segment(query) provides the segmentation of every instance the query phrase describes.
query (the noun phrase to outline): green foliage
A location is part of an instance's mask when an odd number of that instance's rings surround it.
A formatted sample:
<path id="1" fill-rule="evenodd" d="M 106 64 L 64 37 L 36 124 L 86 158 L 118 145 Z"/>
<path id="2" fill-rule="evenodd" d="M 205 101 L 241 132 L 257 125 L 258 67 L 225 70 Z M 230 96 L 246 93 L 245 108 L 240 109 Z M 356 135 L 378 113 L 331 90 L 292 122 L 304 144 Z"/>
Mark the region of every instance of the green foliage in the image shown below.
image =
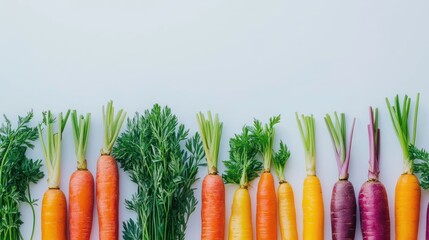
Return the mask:
<path id="1" fill-rule="evenodd" d="M 273 159 L 275 172 L 278 177 L 280 181 L 285 181 L 284 173 L 286 165 L 291 153 L 290 152 L 287 146 L 287 145 L 282 142 L 280 142 L 280 148 L 274 155 Z"/>
<path id="2" fill-rule="evenodd" d="M 264 171 L 270 171 L 270 165 L 273 158 L 273 152 L 275 132 L 274 126 L 280 122 L 280 115 L 269 118 L 269 123 L 264 125 L 258 120 L 254 119 L 254 124 L 252 128 L 250 128 L 253 135 L 258 143 L 258 148 L 263 157 L 264 167 Z"/>
<path id="3" fill-rule="evenodd" d="M 34 207 L 36 204 L 37 200 L 32 198 L 30 192 L 30 185 L 37 182 L 44 177 L 41 167 L 42 165 L 41 160 L 37 160 L 29 159 L 26 155 L 27 149 L 34 147 L 32 142 L 36 140 L 38 136 L 36 128 L 28 127 L 29 123 L 33 116 L 32 111 L 24 117 L 18 117 L 18 124 L 16 128 L 13 128 L 10 120 L 5 117 L 5 122 L 0 128 L 0 220 L 0 239 L 5 239 L 14 240 L 23 238 L 19 230 L 22 224 L 21 215 L 19 211 L 22 203 L 28 203 L 32 209 L 33 219 L 33 227 L 30 239 L 33 238 L 35 219 Z"/>
<path id="4" fill-rule="evenodd" d="M 413 162 L 409 156 L 408 148 L 410 144 L 414 145 L 416 138 L 417 121 L 419 101 L 420 94 L 417 94 L 417 99 L 414 113 L 413 134 L 410 138 L 409 129 L 409 125 L 408 121 L 410 112 L 411 100 L 406 94 L 404 98 L 401 105 L 398 94 L 394 97 L 394 105 L 391 105 L 390 101 L 386 97 L 386 102 L 393 125 L 394 129 L 402 148 L 403 152 L 404 162 L 403 162 L 406 173 L 412 173 L 413 166 Z"/>
<path id="5" fill-rule="evenodd" d="M 262 163 L 255 158 L 255 157 L 259 150 L 259 143 L 258 139 L 254 136 L 250 130 L 250 128 L 245 126 L 242 130 L 242 134 L 237 134 L 229 140 L 230 149 L 229 156 L 229 160 L 224 161 L 224 163 L 226 170 L 223 176 L 224 182 L 228 184 L 230 183 L 234 184 L 238 184 L 243 187 L 247 187 L 248 183 L 254 179 L 259 176 L 259 173 L 262 169 Z"/>
<path id="6" fill-rule="evenodd" d="M 81 114 L 78 118 L 77 111 L 73 110 L 71 115 L 73 132 L 75 147 L 75 151 L 77 159 L 78 167 L 78 169 L 85 170 L 87 169 L 86 154 L 86 150 L 87 150 L 89 131 L 91 113 L 87 113 L 86 117 L 82 116 Z"/>
<path id="7" fill-rule="evenodd" d="M 104 106 L 102 107 L 103 121 L 104 130 L 103 147 L 101 150 L 101 154 L 110 155 L 114 144 L 118 136 L 126 116 L 126 112 L 121 108 L 115 115 L 115 110 L 113 106 L 113 101 L 109 101 L 106 108 Z"/>
<path id="8" fill-rule="evenodd" d="M 301 114 L 301 120 L 296 112 L 296 118 L 300 133 L 304 147 L 305 151 L 305 155 L 306 167 L 307 175 L 316 175 L 316 150 L 315 129 L 315 120 L 313 115 L 307 116 Z"/>
<path id="9" fill-rule="evenodd" d="M 419 178 L 421 187 L 424 189 L 429 189 L 429 153 L 424 149 L 419 149 L 413 145 L 411 144 L 410 143 L 408 150 L 410 158 L 413 161 L 414 165 L 414 169 L 413 169 Z"/>
<path id="10" fill-rule="evenodd" d="M 201 112 L 197 114 L 197 118 L 200 129 L 200 133 L 202 137 L 202 140 L 207 161 L 209 173 L 217 173 L 217 169 L 218 157 L 220 142 L 222 133 L 223 123 L 219 121 L 218 115 L 216 114 L 214 120 L 209 110 L 207 119 Z"/>
<path id="11" fill-rule="evenodd" d="M 187 223 L 191 214 L 195 209 L 197 201 L 194 195 L 193 185 L 195 181 L 199 166 L 204 156 L 204 151 L 199 134 L 189 137 L 184 125 L 178 123 L 178 119 L 167 106 L 163 108 L 155 104 L 151 110 L 146 110 L 143 115 L 136 114 L 133 119 L 128 119 L 126 131 L 120 135 L 113 149 L 113 155 L 128 174 L 133 182 L 137 184 L 137 192 L 126 203 L 127 208 L 137 213 L 137 220 L 131 219 L 123 223 L 124 227 L 123 236 L 124 240 L 150 240 L 154 239 L 165 240 L 184 240 Z"/>

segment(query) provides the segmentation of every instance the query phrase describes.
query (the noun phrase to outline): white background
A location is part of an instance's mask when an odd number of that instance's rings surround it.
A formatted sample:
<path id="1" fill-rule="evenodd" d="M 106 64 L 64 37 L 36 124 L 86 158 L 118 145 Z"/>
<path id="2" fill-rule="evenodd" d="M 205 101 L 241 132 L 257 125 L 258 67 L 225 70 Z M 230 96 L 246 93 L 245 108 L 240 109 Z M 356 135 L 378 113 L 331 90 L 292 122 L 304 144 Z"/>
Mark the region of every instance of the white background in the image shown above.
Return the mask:
<path id="1" fill-rule="evenodd" d="M 101 106 L 112 98 L 117 108 L 124 107 L 130 116 L 151 107 L 155 103 L 170 106 L 180 119 L 194 133 L 197 129 L 195 114 L 199 111 L 211 110 L 219 114 L 224 123 L 224 131 L 220 151 L 220 160 L 228 159 L 228 139 L 240 131 L 243 124 L 251 124 L 254 117 L 266 122 L 271 115 L 282 114 L 282 121 L 278 128 L 277 139 L 283 139 L 290 147 L 292 154 L 285 175 L 294 187 L 299 233 L 302 238 L 302 184 L 305 177 L 304 153 L 294 116 L 295 112 L 315 114 L 317 127 L 317 171 L 322 183 L 325 206 L 325 238 L 331 239 L 329 210 L 330 194 L 336 179 L 337 169 L 329 136 L 323 120 L 324 113 L 346 112 L 350 124 L 353 116 L 357 118 L 350 168 L 350 180 L 354 184 L 356 193 L 367 177 L 368 147 L 367 129 L 369 105 L 379 107 L 381 114 L 381 180 L 387 187 L 393 234 L 394 230 L 393 200 L 395 183 L 402 170 L 402 154 L 385 107 L 385 97 L 392 97 L 396 94 L 409 94 L 414 98 L 418 91 L 422 93 L 417 144 L 429 148 L 429 94 L 428 90 L 429 68 L 428 1 L 242 1 L 193 1 L 99 0 L 48 1 L 0 0 L 0 112 L 15 120 L 18 114 L 23 115 L 32 108 L 35 113 L 34 125 L 41 120 L 41 112 L 49 109 L 55 112 L 77 109 L 79 113 L 92 112 L 90 140 L 87 156 L 89 169 L 94 173 L 102 142 Z M 67 195 L 69 177 L 75 168 L 75 157 L 70 123 L 64 134 L 61 187 Z M 121 170 L 120 222 L 135 215 L 125 209 L 123 203 L 135 191 L 134 186 Z M 200 205 L 191 217 L 186 239 L 200 239 Z M 425 212 L 429 193 L 423 191 L 419 239 L 424 237 Z M 23 205 L 24 223 L 22 228 L 25 238 L 29 237 L 31 218 L 29 208 Z M 45 178 L 32 188 L 33 195 L 40 200 L 47 186 Z M 227 218 L 229 217 L 232 195 L 236 186 L 227 186 L 226 199 Z M 33 158 L 43 158 L 39 142 L 30 154 Z M 36 239 L 40 238 L 40 206 L 37 207 Z M 97 217 L 95 213 L 92 239 L 98 239 Z M 257 183 L 255 179 L 250 190 L 254 205 Z M 195 194 L 199 197 L 201 181 L 197 181 Z M 360 227 L 358 223 L 356 238 L 361 239 Z M 198 176 L 203 177 L 207 171 L 202 167 Z"/>

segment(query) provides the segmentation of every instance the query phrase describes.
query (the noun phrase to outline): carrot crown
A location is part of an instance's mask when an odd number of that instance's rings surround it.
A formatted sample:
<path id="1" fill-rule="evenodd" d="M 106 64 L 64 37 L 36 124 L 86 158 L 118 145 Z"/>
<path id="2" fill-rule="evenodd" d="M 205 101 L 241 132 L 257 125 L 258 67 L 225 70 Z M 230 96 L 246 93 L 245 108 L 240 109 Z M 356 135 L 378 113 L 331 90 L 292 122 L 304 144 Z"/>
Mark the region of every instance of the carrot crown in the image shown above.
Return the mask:
<path id="1" fill-rule="evenodd" d="M 369 141 L 370 153 L 369 167 L 368 174 L 368 179 L 371 180 L 378 180 L 380 171 L 379 166 L 380 144 L 380 130 L 378 127 L 378 109 L 373 110 L 371 106 L 369 110 L 370 120 L 370 124 L 368 124 Z"/>
<path id="2" fill-rule="evenodd" d="M 71 118 L 72 122 L 73 132 L 75 147 L 75 151 L 77 159 L 77 168 L 80 170 L 85 170 L 87 169 L 87 165 L 86 156 L 85 158 L 88 142 L 89 131 L 90 121 L 90 113 L 87 113 L 86 118 L 82 115 L 81 114 L 78 118 L 77 111 L 73 110 L 71 114 Z"/>
<path id="3" fill-rule="evenodd" d="M 296 118 L 301 136 L 303 143 L 305 151 L 306 171 L 309 176 L 316 176 L 316 154 L 315 133 L 315 121 L 313 115 L 307 116 L 302 115 L 301 120 L 299 118 L 296 112 Z"/>
<path id="4" fill-rule="evenodd" d="M 390 116 L 397 136 L 401 145 L 403 153 L 403 158 L 404 172 L 409 174 L 413 173 L 413 162 L 410 157 L 409 148 L 408 148 L 410 144 L 415 145 L 418 110 L 420 94 L 418 93 L 415 107 L 413 129 L 413 134 L 411 139 L 409 132 L 408 118 L 410 113 L 411 99 L 406 94 L 402 103 L 402 108 L 400 102 L 399 97 L 397 94 L 394 99 L 394 105 L 391 105 L 390 101 L 386 97 L 386 101 Z"/>
<path id="5" fill-rule="evenodd" d="M 113 101 L 109 101 L 105 110 L 104 105 L 102 109 L 103 114 L 104 136 L 103 147 L 101 150 L 101 154 L 106 155 L 110 155 L 111 152 L 114 144 L 119 134 L 121 128 L 126 116 L 126 112 L 123 111 L 123 109 L 120 109 L 115 116 L 115 114 L 113 106 Z"/>
<path id="6" fill-rule="evenodd" d="M 58 113 L 58 132 L 54 133 L 54 127 L 55 119 L 52 114 L 51 111 L 43 112 L 43 122 L 40 124 L 38 126 L 39 137 L 41 141 L 43 152 L 48 173 L 48 188 L 59 188 L 60 184 L 60 173 L 61 153 L 61 149 L 62 133 L 65 127 L 70 111 L 68 110 L 64 118 L 62 113 Z M 46 126 L 46 143 L 43 136 L 42 131 L 42 123 Z"/>
<path id="7" fill-rule="evenodd" d="M 230 159 L 224 162 L 226 169 L 225 173 L 223 175 L 224 182 L 228 184 L 228 183 L 239 184 L 243 188 L 247 188 L 249 182 L 259 176 L 258 172 L 259 173 L 262 169 L 262 164 L 259 160 L 258 162 L 255 157 L 258 152 L 258 147 L 254 137 L 252 136 L 248 127 L 243 127 L 242 134 L 236 134 L 234 138 L 231 138 L 229 142 L 230 148 L 229 157 Z"/>
<path id="8" fill-rule="evenodd" d="M 271 163 L 273 159 L 273 151 L 275 132 L 274 126 L 280 122 L 280 115 L 269 118 L 269 123 L 263 126 L 260 121 L 255 119 L 253 128 L 251 128 L 252 134 L 256 139 L 258 143 L 258 149 L 260 153 L 261 153 L 263 157 L 263 161 L 264 171 L 269 172 L 271 168 Z"/>
<path id="9" fill-rule="evenodd" d="M 274 155 L 273 159 L 274 167 L 276 174 L 278 177 L 280 182 L 284 182 L 285 180 L 284 172 L 285 170 L 286 164 L 290 156 L 290 152 L 286 144 L 284 144 L 281 140 L 280 145 L 280 149 Z"/>
<path id="10" fill-rule="evenodd" d="M 205 153 L 207 161 L 209 174 L 217 174 L 217 170 L 218 156 L 221 136 L 222 134 L 223 123 L 219 121 L 218 115 L 216 114 L 214 120 L 210 111 L 207 113 L 208 117 L 207 120 L 202 112 L 197 114 L 197 119 L 199 126 Z"/>
<path id="11" fill-rule="evenodd" d="M 353 121 L 348 147 L 347 145 L 346 122 L 344 113 L 340 113 L 340 119 L 335 111 L 334 115 L 335 117 L 335 125 L 333 122 L 329 114 L 326 114 L 325 119 L 326 124 L 328 128 L 332 141 L 335 153 L 339 175 L 339 180 L 348 180 L 348 171 L 350 159 L 352 141 L 355 123 L 356 118 Z"/>

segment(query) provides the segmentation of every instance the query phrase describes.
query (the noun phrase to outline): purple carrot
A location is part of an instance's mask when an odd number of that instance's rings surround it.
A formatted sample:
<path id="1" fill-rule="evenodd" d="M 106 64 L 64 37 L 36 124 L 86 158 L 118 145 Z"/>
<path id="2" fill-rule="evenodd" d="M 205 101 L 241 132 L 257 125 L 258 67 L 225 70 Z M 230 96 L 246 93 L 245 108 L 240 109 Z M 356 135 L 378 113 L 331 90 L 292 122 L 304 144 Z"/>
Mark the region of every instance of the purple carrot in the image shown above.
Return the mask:
<path id="1" fill-rule="evenodd" d="M 368 175 L 368 179 L 362 186 L 359 193 L 360 220 L 362 233 L 364 240 L 390 240 L 390 222 L 388 202 L 386 190 L 383 184 L 379 180 L 379 176 L 380 168 L 379 170 L 380 138 L 380 131 L 378 127 L 378 109 L 375 109 L 375 120 L 374 117 L 374 113 L 372 108 L 370 108 L 370 123 L 368 126 L 369 139 L 370 155 Z"/>
<path id="2" fill-rule="evenodd" d="M 345 114 L 341 113 L 341 121 L 338 117 L 337 113 L 335 113 L 335 126 L 328 114 L 326 115 L 325 120 L 329 130 L 333 144 L 339 173 L 339 181 L 336 182 L 333 188 L 331 200 L 331 217 L 332 239 L 334 240 L 355 239 L 356 219 L 356 201 L 355 192 L 352 183 L 347 180 L 349 176 L 348 171 L 350 160 L 351 148 L 355 122 L 355 118 L 353 121 L 348 145 L 347 147 L 346 133 Z"/>

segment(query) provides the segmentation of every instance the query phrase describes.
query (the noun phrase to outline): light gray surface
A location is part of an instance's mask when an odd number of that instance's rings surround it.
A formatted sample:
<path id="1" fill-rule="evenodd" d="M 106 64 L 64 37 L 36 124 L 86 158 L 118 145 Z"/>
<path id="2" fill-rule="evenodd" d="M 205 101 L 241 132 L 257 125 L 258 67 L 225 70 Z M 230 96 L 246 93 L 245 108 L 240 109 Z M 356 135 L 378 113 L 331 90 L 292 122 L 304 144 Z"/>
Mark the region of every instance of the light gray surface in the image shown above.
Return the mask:
<path id="1" fill-rule="evenodd" d="M 370 104 L 381 108 L 381 179 L 387 187 L 393 234 L 394 226 L 394 185 L 402 170 L 402 154 L 387 113 L 384 97 L 408 93 L 414 98 L 417 91 L 422 92 L 418 142 L 420 146 L 429 147 L 428 91 L 429 67 L 428 1 L 173 1 L 24 1 L 0 1 L 0 71 L 1 91 L 0 111 L 13 119 L 31 109 L 36 113 L 35 125 L 41 118 L 41 111 L 50 109 L 56 112 L 72 108 L 82 113 L 91 112 L 93 116 L 87 157 L 90 170 L 94 172 L 102 141 L 101 105 L 113 98 L 116 108 L 124 107 L 131 117 L 135 111 L 142 112 L 154 103 L 168 104 L 192 132 L 197 130 L 195 112 L 209 110 L 219 113 L 224 125 L 220 159 L 227 159 L 228 139 L 239 131 L 243 124 L 251 124 L 254 117 L 266 121 L 272 115 L 282 113 L 282 119 L 277 135 L 291 147 L 292 155 L 285 174 L 294 187 L 299 234 L 302 238 L 302 183 L 305 176 L 304 154 L 294 117 L 295 110 L 301 113 L 314 113 L 317 119 L 318 174 L 322 183 L 325 205 L 325 238 L 330 239 L 329 201 L 332 187 L 336 179 L 336 167 L 330 139 L 322 118 L 325 113 L 346 112 L 350 124 L 352 116 L 357 117 L 357 122 L 350 169 L 350 178 L 357 192 L 367 176 L 368 146 L 366 125 L 368 121 L 367 109 Z M 68 180 L 76 164 L 70 124 L 65 131 L 62 170 L 62 188 L 67 194 Z M 133 216 L 122 204 L 125 198 L 130 197 L 134 189 L 127 176 L 121 171 L 121 221 Z M 200 205 L 189 221 L 187 239 L 200 239 Z M 425 212 L 429 198 L 427 192 L 423 192 L 419 240 L 424 236 Z M 23 232 L 27 239 L 30 231 L 30 209 L 23 206 L 24 221 Z M 35 197 L 41 199 L 47 185 L 45 179 L 31 189 Z M 229 216 L 234 186 L 228 186 L 226 209 Z M 40 207 L 37 208 L 36 236 L 40 236 Z M 38 142 L 31 155 L 36 158 L 43 158 Z M 92 239 L 98 239 L 97 220 L 95 216 Z M 250 189 L 254 205 L 257 180 Z M 362 238 L 358 224 L 356 238 Z M 204 176 L 206 170 L 201 168 L 200 177 Z M 199 181 L 196 194 L 200 195 Z"/>

